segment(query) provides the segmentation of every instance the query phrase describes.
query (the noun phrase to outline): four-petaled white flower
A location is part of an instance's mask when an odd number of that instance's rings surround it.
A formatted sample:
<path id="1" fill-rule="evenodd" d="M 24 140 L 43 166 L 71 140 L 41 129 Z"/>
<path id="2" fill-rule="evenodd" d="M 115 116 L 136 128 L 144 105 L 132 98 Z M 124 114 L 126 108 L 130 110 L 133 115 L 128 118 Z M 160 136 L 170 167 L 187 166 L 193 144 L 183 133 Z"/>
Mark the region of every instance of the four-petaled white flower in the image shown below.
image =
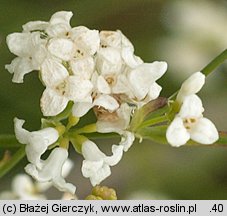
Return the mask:
<path id="1" fill-rule="evenodd" d="M 47 59 L 42 66 L 41 71 L 42 79 L 46 86 L 46 88 L 43 93 L 41 100 L 41 107 L 42 111 L 45 116 L 55 116 L 64 110 L 67 105 L 69 101 L 79 102 L 86 101 L 86 99 L 91 93 L 93 86 L 91 82 L 88 79 L 78 78 L 78 76 L 70 75 L 67 70 L 60 62 L 48 59 Z"/>
<path id="2" fill-rule="evenodd" d="M 113 145 L 112 148 L 112 156 L 107 156 L 102 152 L 99 149 L 96 145 L 96 144 L 89 140 L 86 140 L 82 145 L 82 153 L 85 159 L 83 162 L 82 167 L 82 173 L 84 177 L 89 178 L 90 178 L 91 184 L 94 186 L 98 184 L 106 178 L 111 174 L 110 166 L 114 166 L 115 165 L 121 160 L 123 153 L 123 146 L 119 145 Z"/>
<path id="3" fill-rule="evenodd" d="M 13 33 L 7 36 L 6 41 L 10 51 L 14 54 L 19 56 L 12 60 L 11 64 L 7 64 L 5 67 L 9 72 L 14 74 L 12 81 L 18 83 L 22 83 L 24 75 L 34 70 L 40 70 L 40 67 L 46 56 L 45 42 L 46 41 L 40 38 L 40 34 L 36 32 L 28 33 L 30 32 L 24 33 L 26 32 L 22 33 Z"/>
<path id="4" fill-rule="evenodd" d="M 169 126 L 166 133 L 166 137 L 168 142 L 173 146 L 178 147 L 185 144 L 190 139 L 202 144 L 212 144 L 218 140 L 219 136 L 218 132 L 214 124 L 208 119 L 203 117 L 204 110 L 201 99 L 195 94 L 201 89 L 205 82 L 205 76 L 201 72 L 197 72 L 190 77 L 183 83 L 181 88 L 177 96 L 177 101 L 180 105 L 180 109 L 174 119 Z"/>
<path id="5" fill-rule="evenodd" d="M 38 181 L 41 182 L 50 182 L 57 188 L 61 191 L 68 192 L 74 194 L 76 189 L 74 185 L 70 183 L 66 183 L 62 175 L 62 172 L 63 166 L 66 161 L 68 157 L 68 152 L 65 148 L 58 147 L 53 150 L 52 151 L 47 159 L 41 163 L 41 168 L 37 168 L 34 164 L 30 163 L 25 167 L 25 171 Z"/>
<path id="6" fill-rule="evenodd" d="M 25 121 L 17 118 L 15 118 L 14 121 L 15 134 L 18 141 L 22 144 L 26 144 L 26 145 L 25 149 L 28 161 L 35 165 L 36 167 L 40 168 L 42 164 L 41 161 L 41 155 L 47 150 L 48 146 L 49 146 L 57 141 L 59 136 L 58 131 L 53 128 L 50 127 L 42 129 L 38 131 L 29 132 L 22 127 Z"/>
<path id="7" fill-rule="evenodd" d="M 128 72 L 128 79 L 134 96 L 133 100 L 140 102 L 140 101 L 145 102 L 141 104 L 143 105 L 147 103 L 152 100 L 156 99 L 159 95 L 162 89 L 162 87 L 155 82 L 166 72 L 167 68 L 167 63 L 165 62 L 161 62 L 155 61 L 157 62 L 149 63 L 144 63 L 132 69 Z"/>

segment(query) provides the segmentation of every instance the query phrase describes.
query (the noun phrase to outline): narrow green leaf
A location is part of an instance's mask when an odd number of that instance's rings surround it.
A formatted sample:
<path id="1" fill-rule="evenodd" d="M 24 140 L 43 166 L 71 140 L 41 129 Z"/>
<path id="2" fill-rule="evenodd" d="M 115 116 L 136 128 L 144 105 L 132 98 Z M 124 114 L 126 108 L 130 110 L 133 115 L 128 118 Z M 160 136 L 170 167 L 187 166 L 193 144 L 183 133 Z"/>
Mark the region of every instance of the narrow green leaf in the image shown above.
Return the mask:
<path id="1" fill-rule="evenodd" d="M 137 137 L 140 138 L 147 139 L 157 143 L 163 144 L 167 144 L 166 135 L 165 136 L 167 127 L 166 125 L 162 126 L 148 127 L 140 129 L 139 129 L 136 134 Z"/>
<path id="2" fill-rule="evenodd" d="M 25 155 L 25 145 L 21 146 L 23 147 L 20 147 L 18 151 L 16 151 L 16 152 L 9 161 L 4 164 L 0 169 L 0 178 L 4 176 L 6 174 L 17 164 L 22 160 Z"/>
<path id="3" fill-rule="evenodd" d="M 132 117 L 132 119 L 130 125 L 130 130 L 132 131 L 136 131 L 143 122 L 146 117 L 152 113 L 160 109 L 165 106 L 166 106 L 168 100 L 166 99 L 168 98 L 160 97 L 156 99 L 151 101 L 140 108 L 141 109 L 136 110 L 136 111 Z"/>

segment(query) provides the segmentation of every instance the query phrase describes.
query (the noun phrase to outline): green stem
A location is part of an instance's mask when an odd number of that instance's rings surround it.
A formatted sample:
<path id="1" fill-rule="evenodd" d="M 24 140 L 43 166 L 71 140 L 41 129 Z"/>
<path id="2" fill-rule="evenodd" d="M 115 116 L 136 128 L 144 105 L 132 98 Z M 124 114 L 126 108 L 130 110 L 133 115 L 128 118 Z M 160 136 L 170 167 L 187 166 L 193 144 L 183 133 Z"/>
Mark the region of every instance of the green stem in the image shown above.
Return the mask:
<path id="1" fill-rule="evenodd" d="M 25 156 L 25 145 L 23 145 L 13 156 L 13 157 L 0 168 L 0 178 L 4 176 L 6 174 Z"/>
<path id="2" fill-rule="evenodd" d="M 115 133 L 93 133 L 89 134 L 86 134 L 86 137 L 90 139 L 106 139 L 119 138 L 119 134 Z"/>
<path id="3" fill-rule="evenodd" d="M 227 59 L 227 50 L 226 48 L 223 52 L 216 57 L 206 66 L 201 70 L 202 73 L 207 76 L 212 72 L 219 66 Z M 178 90 L 170 96 L 169 99 L 175 99 L 175 97 L 176 97 L 179 90 Z"/>
<path id="4" fill-rule="evenodd" d="M 87 125 L 81 128 L 75 130 L 75 133 L 79 134 L 83 133 L 81 134 L 86 133 L 93 133 L 97 132 L 96 123 L 92 123 L 92 124 Z"/>
<path id="5" fill-rule="evenodd" d="M 162 115 L 164 116 L 161 116 L 154 118 L 148 120 L 143 122 L 139 127 L 140 129 L 143 128 L 147 127 L 161 123 L 165 122 L 169 120 L 167 115 Z"/>
<path id="6" fill-rule="evenodd" d="M 213 71 L 227 59 L 227 49 L 226 49 L 214 59 L 205 67 L 203 68 L 201 72 L 207 76 Z"/>
<path id="7" fill-rule="evenodd" d="M 14 135 L 3 134 L 1 135 L 0 136 L 0 150 L 1 148 L 5 149 L 12 148 L 17 148 L 21 146 L 21 145 L 17 140 Z"/>

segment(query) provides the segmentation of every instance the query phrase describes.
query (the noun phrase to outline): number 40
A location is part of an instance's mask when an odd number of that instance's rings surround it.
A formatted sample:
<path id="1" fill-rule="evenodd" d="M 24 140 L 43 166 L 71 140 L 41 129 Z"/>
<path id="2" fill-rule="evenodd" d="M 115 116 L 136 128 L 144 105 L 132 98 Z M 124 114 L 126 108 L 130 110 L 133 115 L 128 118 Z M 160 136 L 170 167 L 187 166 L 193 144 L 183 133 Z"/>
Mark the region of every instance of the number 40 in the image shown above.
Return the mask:
<path id="1" fill-rule="evenodd" d="M 212 211 L 217 212 L 223 212 L 223 204 L 214 204 L 212 208 Z"/>

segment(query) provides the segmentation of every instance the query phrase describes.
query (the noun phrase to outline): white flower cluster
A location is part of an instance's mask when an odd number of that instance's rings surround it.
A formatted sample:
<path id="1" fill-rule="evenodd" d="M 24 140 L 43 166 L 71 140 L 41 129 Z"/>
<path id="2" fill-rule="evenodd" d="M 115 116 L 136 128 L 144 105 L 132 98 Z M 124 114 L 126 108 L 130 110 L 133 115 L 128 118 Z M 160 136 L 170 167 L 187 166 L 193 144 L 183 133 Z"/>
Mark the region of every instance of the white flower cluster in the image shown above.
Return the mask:
<path id="1" fill-rule="evenodd" d="M 111 174 L 110 167 L 116 165 L 121 159 L 124 152 L 128 151 L 135 138 L 134 132 L 128 131 L 133 111 L 158 98 L 162 87 L 155 82 L 167 71 L 167 62 L 144 63 L 141 58 L 134 54 L 134 48 L 130 41 L 119 31 L 103 31 L 91 30 L 83 26 L 71 27 L 69 23 L 73 12 L 62 11 L 54 14 L 49 22 L 33 21 L 23 25 L 23 32 L 10 34 L 7 38 L 7 43 L 11 52 L 18 56 L 6 67 L 13 75 L 13 82 L 22 83 L 25 74 L 35 70 L 40 71 L 40 78 L 45 87 L 40 104 L 43 115 L 53 117 L 64 111 L 69 102 L 73 102 L 71 117 L 77 119 L 81 118 L 92 108 L 97 118 L 96 131 L 100 133 L 118 133 L 121 137 L 120 143 L 112 146 L 112 156 L 107 156 L 99 149 L 95 143 L 86 138 L 81 145 L 81 152 L 84 158 L 82 166 L 82 172 L 85 177 L 89 178 L 93 186 L 98 184 Z M 61 191 L 75 192 L 75 186 L 65 182 L 62 173 L 62 168 L 68 156 L 67 147 L 61 146 L 59 143 L 63 135 L 51 126 L 38 131 L 30 132 L 22 128 L 25 121 L 15 118 L 15 130 L 16 136 L 20 143 L 26 144 L 26 152 L 29 163 L 25 168 L 26 172 L 41 182 L 50 182 Z M 166 136 L 169 143 L 174 146 L 184 145 L 190 138 L 198 143 L 209 144 L 214 143 L 218 138 L 218 132 L 211 121 L 203 117 L 203 111 L 202 102 L 196 94 L 202 87 L 205 81 L 205 77 L 202 73 L 198 72 L 184 82 L 178 94 L 176 101 L 180 108 L 167 130 Z M 51 144 L 59 145 L 54 148 L 46 160 L 42 160 L 41 158 Z M 67 133 L 70 127 L 65 127 Z"/>
<path id="2" fill-rule="evenodd" d="M 127 151 L 134 141 L 134 134 L 126 130 L 130 122 L 132 107 L 140 107 L 150 101 L 156 99 L 159 95 L 162 88 L 155 82 L 167 71 L 167 64 L 163 62 L 144 63 L 140 58 L 134 55 L 134 48 L 130 41 L 119 31 L 103 31 L 91 30 L 83 26 L 71 27 L 69 22 L 72 16 L 72 12 L 61 11 L 54 14 L 51 18 L 49 22 L 37 21 L 29 22 L 23 26 L 23 32 L 10 34 L 7 38 L 7 43 L 11 52 L 18 56 L 5 68 L 14 74 L 13 82 L 19 83 L 23 82 L 24 75 L 34 70 L 40 71 L 40 77 L 42 82 L 46 87 L 41 98 L 41 109 L 44 116 L 55 116 L 63 111 L 66 107 L 69 101 L 73 101 L 72 115 L 76 117 L 83 117 L 92 107 L 97 117 L 97 131 L 103 133 L 114 132 L 119 133 L 122 137 L 120 144 L 112 146 L 113 155 L 108 157 L 98 149 L 95 143 L 88 140 L 82 146 L 82 153 L 85 159 L 82 166 L 82 172 L 84 176 L 90 178 L 92 185 L 98 184 L 110 174 L 110 167 L 118 163 L 123 155 L 123 151 Z M 40 159 L 41 155 L 47 150 L 48 146 L 56 142 L 58 138 L 58 134 L 56 130 L 52 128 L 46 128 L 40 131 L 34 132 L 28 132 L 22 128 L 23 121 L 15 118 L 15 130 L 17 139 L 22 143 L 26 144 L 26 153 L 30 164 L 25 167 L 26 171 L 39 181 L 52 181 L 59 189 L 73 192 L 74 188 L 70 184 L 66 184 L 61 177 L 60 172 L 62 166 L 68 155 L 67 150 L 59 147 L 53 150 L 46 162 Z"/>

